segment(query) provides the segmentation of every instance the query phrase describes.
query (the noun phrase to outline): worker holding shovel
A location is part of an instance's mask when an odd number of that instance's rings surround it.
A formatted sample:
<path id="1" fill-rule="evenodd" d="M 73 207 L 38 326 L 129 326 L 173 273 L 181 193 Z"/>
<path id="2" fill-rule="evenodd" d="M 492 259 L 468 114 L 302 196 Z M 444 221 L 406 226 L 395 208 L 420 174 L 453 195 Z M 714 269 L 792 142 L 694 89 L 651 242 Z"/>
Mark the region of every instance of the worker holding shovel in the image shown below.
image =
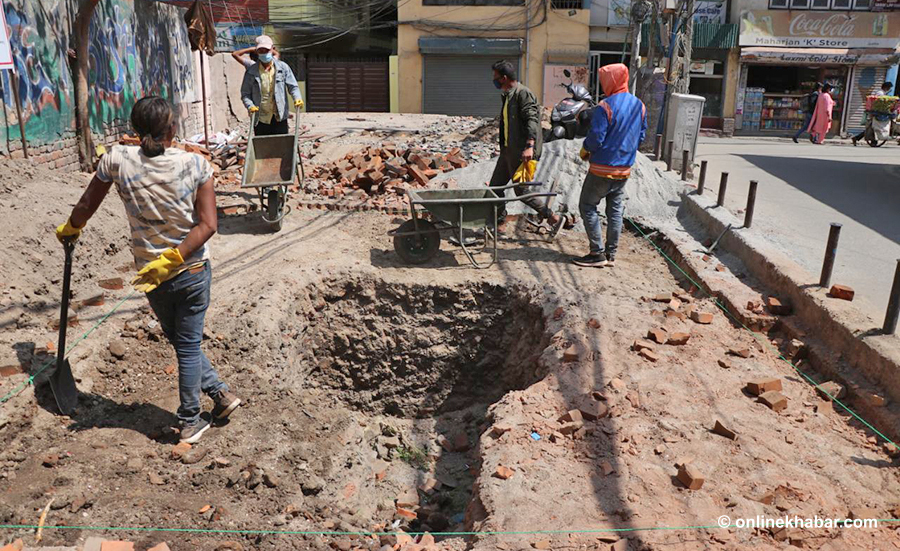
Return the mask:
<path id="1" fill-rule="evenodd" d="M 190 443 L 197 442 L 210 425 L 208 420 L 201 418 L 200 392 L 207 393 L 214 401 L 212 416 L 219 419 L 227 418 L 241 402 L 220 379 L 201 349 L 204 321 L 210 298 L 211 272 L 207 242 L 217 232 L 217 217 L 211 165 L 202 156 L 170 147 L 176 131 L 175 111 L 165 99 L 150 95 L 137 102 L 131 112 L 131 123 L 141 140 L 140 146 L 115 146 L 101 158 L 97 172 L 65 223 L 57 228 L 56 233 L 61 242 L 73 242 L 103 201 L 113 183 L 123 201 L 131 229 L 131 238 L 137 273 L 132 283 L 138 291 L 144 292 L 178 358 L 180 405 L 177 414 L 180 425 L 180 441 Z"/>

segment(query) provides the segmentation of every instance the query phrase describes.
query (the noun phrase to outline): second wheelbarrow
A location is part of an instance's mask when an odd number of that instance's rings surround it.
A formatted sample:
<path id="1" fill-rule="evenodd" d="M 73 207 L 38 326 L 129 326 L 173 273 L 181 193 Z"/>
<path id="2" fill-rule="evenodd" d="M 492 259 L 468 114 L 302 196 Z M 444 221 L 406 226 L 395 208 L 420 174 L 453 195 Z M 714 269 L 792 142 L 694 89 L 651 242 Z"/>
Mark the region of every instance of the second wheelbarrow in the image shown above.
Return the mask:
<path id="1" fill-rule="evenodd" d="M 388 234 L 394 237 L 394 248 L 401 259 L 410 264 L 423 264 L 435 256 L 440 247 L 441 232 L 454 232 L 459 244 L 472 266 L 479 268 L 488 268 L 497 260 L 498 238 L 496 218 L 504 203 L 539 197 L 555 197 L 555 192 L 534 192 L 508 198 L 495 193 L 522 186 L 541 186 L 541 182 L 526 182 L 501 187 L 485 188 L 433 190 L 407 190 L 412 218 Z M 463 235 L 463 230 L 483 230 L 485 243 L 479 248 L 473 249 L 467 245 Z M 492 241 L 493 253 L 491 261 L 486 264 L 478 262 L 473 256 L 486 248 L 490 239 Z M 418 209 L 423 209 L 432 215 L 433 222 L 424 218 Z"/>

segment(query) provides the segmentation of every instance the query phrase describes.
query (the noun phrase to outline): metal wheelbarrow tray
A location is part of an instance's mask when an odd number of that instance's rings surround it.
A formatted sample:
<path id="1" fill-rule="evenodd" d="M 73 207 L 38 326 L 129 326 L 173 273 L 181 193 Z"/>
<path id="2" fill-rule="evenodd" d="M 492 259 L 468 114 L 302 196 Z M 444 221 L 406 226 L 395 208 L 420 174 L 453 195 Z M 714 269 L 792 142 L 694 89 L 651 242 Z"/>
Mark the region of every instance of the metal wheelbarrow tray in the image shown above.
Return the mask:
<path id="1" fill-rule="evenodd" d="M 401 258 L 409 264 L 423 264 L 435 256 L 440 247 L 440 232 L 453 230 L 460 246 L 471 264 L 477 268 L 488 268 L 497 260 L 498 240 L 496 221 L 498 210 L 505 203 L 538 197 L 555 197 L 555 192 L 535 192 L 509 198 L 497 195 L 495 191 L 503 191 L 520 186 L 541 186 L 541 182 L 526 182 L 500 187 L 463 189 L 407 190 L 412 218 L 388 234 L 394 236 L 394 249 Z M 467 245 L 462 232 L 466 230 L 483 230 L 485 238 L 482 247 L 474 249 Z M 492 240 L 493 252 L 492 260 L 487 264 L 480 263 L 473 257 L 487 248 L 488 239 Z M 423 209 L 430 213 L 435 222 L 424 219 L 416 208 Z"/>
<path id="2" fill-rule="evenodd" d="M 293 135 L 288 134 L 261 136 L 254 136 L 253 133 L 258 115 L 254 113 L 252 120 L 241 184 L 241 188 L 256 188 L 260 199 L 263 220 L 274 226 L 275 232 L 281 229 L 283 219 L 290 211 L 287 201 L 288 188 L 293 182 L 296 176 L 299 159 L 298 149 L 299 133 L 299 108 L 295 114 L 295 131 Z"/>

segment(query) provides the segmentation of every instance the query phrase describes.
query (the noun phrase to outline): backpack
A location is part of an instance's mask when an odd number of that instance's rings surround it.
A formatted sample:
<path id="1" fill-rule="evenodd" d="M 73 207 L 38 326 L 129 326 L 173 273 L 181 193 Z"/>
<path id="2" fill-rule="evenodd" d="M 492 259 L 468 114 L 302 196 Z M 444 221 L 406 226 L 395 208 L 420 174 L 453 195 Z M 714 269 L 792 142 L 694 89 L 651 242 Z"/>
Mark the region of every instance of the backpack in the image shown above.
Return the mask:
<path id="1" fill-rule="evenodd" d="M 808 112 L 812 113 L 815 109 L 819 94 L 816 90 L 806 96 L 807 104 L 807 108 Z"/>

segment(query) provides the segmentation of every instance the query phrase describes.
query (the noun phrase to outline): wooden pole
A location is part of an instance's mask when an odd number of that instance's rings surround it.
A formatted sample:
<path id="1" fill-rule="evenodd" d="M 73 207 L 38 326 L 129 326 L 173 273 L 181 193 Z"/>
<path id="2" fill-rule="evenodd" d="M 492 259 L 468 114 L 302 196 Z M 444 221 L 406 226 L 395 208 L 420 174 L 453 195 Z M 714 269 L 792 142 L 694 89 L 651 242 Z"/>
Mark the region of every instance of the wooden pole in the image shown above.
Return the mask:
<path id="1" fill-rule="evenodd" d="M 210 150 L 210 146 L 208 126 L 207 101 L 206 80 L 204 62 L 204 53 L 202 49 L 200 51 L 200 63 L 201 81 L 202 95 L 203 125 L 205 138 L 205 142 L 207 150 Z"/>
<path id="2" fill-rule="evenodd" d="M 10 74 L 13 91 L 14 99 L 16 105 L 16 109 L 24 157 L 27 159 L 29 156 L 25 131 L 25 124 L 23 116 L 19 90 L 19 85 L 18 76 L 15 71 L 11 69 L 9 73 Z"/>

